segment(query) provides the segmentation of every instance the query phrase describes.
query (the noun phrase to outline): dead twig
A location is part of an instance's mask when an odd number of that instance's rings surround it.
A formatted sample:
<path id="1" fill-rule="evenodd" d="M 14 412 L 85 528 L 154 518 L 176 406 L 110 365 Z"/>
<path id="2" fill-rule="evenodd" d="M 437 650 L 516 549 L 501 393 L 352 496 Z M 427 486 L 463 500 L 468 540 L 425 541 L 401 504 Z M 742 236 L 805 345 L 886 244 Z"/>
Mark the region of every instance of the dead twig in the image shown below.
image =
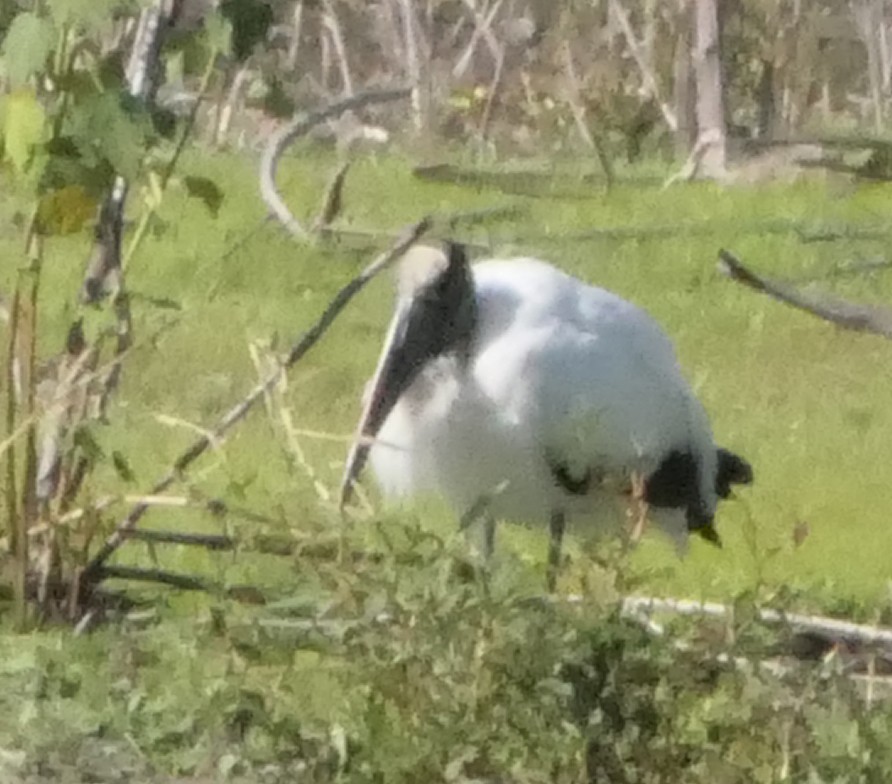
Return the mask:
<path id="1" fill-rule="evenodd" d="M 453 78 L 458 79 L 462 78 L 468 70 L 480 39 L 484 39 L 488 46 L 494 62 L 498 62 L 500 49 L 497 39 L 490 29 L 502 5 L 503 0 L 495 0 L 491 7 L 485 8 L 482 12 L 478 12 L 474 3 L 469 0 L 461 0 L 473 19 L 474 31 L 465 50 L 456 63 L 452 72 Z"/>
<path id="2" fill-rule="evenodd" d="M 810 295 L 799 291 L 793 287 L 759 275 L 749 269 L 731 253 L 722 249 L 719 253 L 719 270 L 733 280 L 780 301 L 844 328 L 856 331 L 880 335 L 892 340 L 892 311 L 883 307 L 863 305 L 821 295 Z"/>
<path id="3" fill-rule="evenodd" d="M 565 42 L 563 52 L 568 85 L 568 94 L 567 99 L 571 109 L 578 132 L 587 146 L 595 151 L 604 172 L 606 183 L 606 189 L 609 193 L 615 180 L 613 167 L 600 134 L 593 134 L 586 121 L 586 111 L 582 101 L 580 83 L 577 75 L 569 42 Z"/>
<path id="4" fill-rule="evenodd" d="M 241 401 L 226 413 L 210 431 L 196 440 L 178 456 L 171 468 L 149 491 L 149 496 L 163 493 L 214 443 L 222 443 L 231 429 L 246 417 L 250 410 L 274 388 L 283 374 L 298 361 L 317 343 L 349 301 L 380 272 L 401 256 L 430 228 L 431 219 L 426 217 L 409 228 L 389 250 L 379 256 L 337 293 L 315 324 L 296 341 L 283 361 Z M 103 569 L 108 560 L 126 540 L 129 532 L 134 529 L 150 506 L 139 502 L 133 507 L 82 571 L 80 582 L 82 600 L 88 597 L 91 590 L 103 577 Z"/>
<path id="5" fill-rule="evenodd" d="M 330 181 L 325 193 L 319 213 L 313 223 L 311 230 L 313 234 L 317 235 L 329 226 L 340 214 L 343 208 L 343 189 L 351 163 L 350 161 L 345 161 L 339 167 Z"/>
<path id="6" fill-rule="evenodd" d="M 392 89 L 360 93 L 308 114 L 297 117 L 282 127 L 273 134 L 264 149 L 260 165 L 260 184 L 261 196 L 275 218 L 293 235 L 304 240 L 309 239 L 309 234 L 291 212 L 278 192 L 275 181 L 278 163 L 286 148 L 298 138 L 317 125 L 340 115 L 348 110 L 356 110 L 371 104 L 384 103 L 404 99 L 411 95 L 411 88 L 396 88 Z"/>

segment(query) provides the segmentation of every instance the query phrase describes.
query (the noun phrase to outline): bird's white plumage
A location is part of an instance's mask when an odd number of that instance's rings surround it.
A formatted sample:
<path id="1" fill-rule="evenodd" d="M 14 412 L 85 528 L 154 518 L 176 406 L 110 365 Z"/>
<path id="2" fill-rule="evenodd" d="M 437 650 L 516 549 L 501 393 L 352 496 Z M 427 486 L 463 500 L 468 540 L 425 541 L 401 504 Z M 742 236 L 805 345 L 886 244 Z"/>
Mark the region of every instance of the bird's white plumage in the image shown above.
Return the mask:
<path id="1" fill-rule="evenodd" d="M 556 509 L 565 511 L 573 521 L 603 521 L 618 505 L 614 495 L 596 487 L 586 496 L 570 495 L 556 484 L 548 462 L 550 456 L 577 476 L 590 469 L 609 477 L 651 472 L 672 449 L 691 451 L 701 463 L 700 494 L 708 511 L 714 512 L 716 455 L 708 420 L 680 370 L 671 342 L 649 314 L 610 292 L 587 285 L 540 260 L 523 258 L 480 262 L 472 267 L 478 308 L 476 331 L 467 368 L 451 356 L 434 359 L 418 376 L 389 413 L 369 458 L 383 492 L 394 497 L 434 491 L 443 495 L 460 514 L 506 479 L 506 490 L 493 499 L 491 510 L 496 517 L 542 525 Z M 657 522 L 682 546 L 688 532 L 683 512 L 662 510 Z"/>

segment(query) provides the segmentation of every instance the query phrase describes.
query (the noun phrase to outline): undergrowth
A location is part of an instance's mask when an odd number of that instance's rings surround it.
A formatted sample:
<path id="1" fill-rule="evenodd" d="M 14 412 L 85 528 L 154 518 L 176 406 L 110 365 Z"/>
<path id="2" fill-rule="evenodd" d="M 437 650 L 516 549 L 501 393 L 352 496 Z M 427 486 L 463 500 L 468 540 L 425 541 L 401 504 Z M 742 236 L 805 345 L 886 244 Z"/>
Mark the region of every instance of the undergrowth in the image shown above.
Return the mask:
<path id="1" fill-rule="evenodd" d="M 887 615 L 889 529 L 884 518 L 892 413 L 881 381 L 890 361 L 888 345 L 872 337 L 845 333 L 735 287 L 713 271 L 717 246 L 729 246 L 755 268 L 859 299 L 888 300 L 890 279 L 881 267 L 864 274 L 847 272 L 884 251 L 883 238 L 813 242 L 815 230 L 841 226 L 875 232 L 886 197 L 882 188 L 848 188 L 829 200 L 834 183 L 729 191 L 699 185 L 667 192 L 621 185 L 608 195 L 580 183 L 584 195 L 536 198 L 413 180 L 404 160 L 381 156 L 357 164 L 347 183 L 343 224 L 359 229 L 402 226 L 429 211 L 462 211 L 509 202 L 522 208 L 521 215 L 456 231 L 458 237 L 506 252 L 535 253 L 644 305 L 665 325 L 723 443 L 753 462 L 757 482 L 719 514 L 724 550 L 699 546 L 681 563 L 653 536 L 623 562 L 577 542 L 561 589 L 583 594 L 580 603 L 541 600 L 544 532 L 500 528 L 499 551 L 489 577 L 468 562 L 452 516 L 434 501 L 341 522 L 330 500 L 391 303 L 390 280 L 378 281 L 354 303 L 277 394 L 292 418 L 290 435 L 275 417 L 253 416 L 172 491 L 180 506 L 152 511 L 146 526 L 233 535 L 241 542 L 235 554 L 128 543 L 118 561 L 206 575 L 213 587 L 210 595 L 130 591 L 148 606 L 83 638 L 66 628 L 0 636 L 0 781 L 203 781 L 484 782 L 882 782 L 890 778 L 890 711 L 882 696 L 846 678 L 836 655 L 780 674 L 753 663 L 775 654 L 748 608 L 755 602 L 834 611 L 872 622 Z M 149 237 L 128 268 L 137 335 L 109 421 L 93 428 L 96 468 L 77 503 L 142 491 L 164 472 L 176 454 L 254 384 L 250 344 L 277 351 L 309 324 L 370 253 L 344 240 L 313 248 L 298 246 L 263 219 L 249 161 L 188 153 L 183 171 L 213 178 L 226 195 L 216 218 L 186 196 L 175 177 Z M 708 628 L 681 624 L 658 637 L 619 615 L 617 597 L 629 590 L 738 601 L 737 621 Z M 74 235 L 46 247 L 39 354 L 49 357 L 62 346 L 84 238 Z M 285 166 L 285 190 L 297 213 L 311 213 L 331 163 L 315 150 Z M 110 505 L 89 535 L 102 536 L 127 507 L 123 499 Z M 15 225 L 15 200 L 0 203 L 0 226 Z M 0 236 L 0 250 L 17 253 L 11 231 Z M 208 514 L 208 498 L 224 501 L 226 514 Z M 573 238 L 594 228 L 624 231 Z"/>

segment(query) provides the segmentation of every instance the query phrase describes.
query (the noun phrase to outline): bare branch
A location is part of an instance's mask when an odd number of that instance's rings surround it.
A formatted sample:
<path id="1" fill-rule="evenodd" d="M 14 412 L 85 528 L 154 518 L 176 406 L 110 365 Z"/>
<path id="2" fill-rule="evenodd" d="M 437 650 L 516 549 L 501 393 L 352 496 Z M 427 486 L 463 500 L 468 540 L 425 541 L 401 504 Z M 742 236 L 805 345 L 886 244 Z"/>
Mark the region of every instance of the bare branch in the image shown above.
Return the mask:
<path id="1" fill-rule="evenodd" d="M 654 71 L 646 59 L 637 40 L 625 9 L 618 0 L 611 0 L 610 4 L 622 29 L 630 52 L 637 65 L 642 77 L 645 89 L 655 100 L 667 125 L 674 134 L 678 128 L 678 119 L 673 111 L 666 102 L 662 100 Z"/>
<path id="2" fill-rule="evenodd" d="M 308 114 L 295 118 L 272 135 L 263 152 L 260 167 L 260 188 L 262 197 L 272 213 L 290 233 L 304 240 L 308 239 L 308 233 L 292 214 L 276 189 L 275 179 L 278 162 L 286 148 L 298 138 L 320 123 L 340 115 L 350 109 L 358 109 L 371 104 L 391 102 L 411 96 L 411 88 L 396 88 L 392 89 L 360 93 Z"/>
<path id="3" fill-rule="evenodd" d="M 742 262 L 727 250 L 719 250 L 719 269 L 733 280 L 780 301 L 847 329 L 879 335 L 892 339 L 892 311 L 886 308 L 858 304 L 835 298 L 805 294 L 792 287 L 759 275 L 745 267 Z"/>
<path id="4" fill-rule="evenodd" d="M 453 78 L 460 78 L 465 74 L 470 65 L 474 53 L 481 37 L 485 40 L 490 49 L 494 62 L 498 63 L 500 48 L 498 42 L 491 30 L 493 22 L 501 7 L 503 0 L 496 0 L 491 8 L 485 9 L 483 13 L 478 13 L 474 4 L 471 0 L 462 0 L 463 4 L 467 7 L 474 21 L 475 29 L 469 44 L 453 69 Z"/>
<path id="5" fill-rule="evenodd" d="M 255 386 L 247 396 L 222 417 L 209 433 L 200 437 L 178 456 L 170 470 L 155 484 L 148 494 L 157 495 L 164 492 L 214 443 L 222 443 L 231 429 L 245 418 L 254 405 L 274 388 L 283 374 L 298 361 L 317 343 L 349 301 L 379 273 L 399 257 L 429 229 L 431 220 L 426 217 L 409 228 L 389 250 L 380 255 L 359 274 L 343 287 L 331 301 L 316 323 L 295 342 L 284 361 L 261 382 Z M 102 579 L 102 571 L 108 559 L 123 543 L 149 508 L 145 503 L 136 504 L 83 570 L 81 578 L 81 591 L 88 591 Z"/>
<path id="6" fill-rule="evenodd" d="M 491 117 L 492 109 L 497 93 L 501 85 L 502 78 L 505 59 L 505 48 L 500 46 L 495 68 L 491 83 L 489 88 L 486 102 L 480 124 L 479 135 L 481 143 L 485 142 Z"/>
<path id="7" fill-rule="evenodd" d="M 234 550 L 237 542 L 231 537 L 223 535 L 185 533 L 170 531 L 135 529 L 129 532 L 128 536 L 133 539 L 153 543 L 172 544 L 203 547 L 210 550 L 221 551 Z"/>
<path id="8" fill-rule="evenodd" d="M 563 50 L 568 86 L 568 100 L 578 132 L 585 143 L 595 151 L 604 172 L 606 181 L 606 191 L 610 190 L 615 179 L 612 165 L 600 135 L 592 134 L 585 120 L 586 111 L 581 99 L 581 90 L 569 42 L 565 42 Z"/>

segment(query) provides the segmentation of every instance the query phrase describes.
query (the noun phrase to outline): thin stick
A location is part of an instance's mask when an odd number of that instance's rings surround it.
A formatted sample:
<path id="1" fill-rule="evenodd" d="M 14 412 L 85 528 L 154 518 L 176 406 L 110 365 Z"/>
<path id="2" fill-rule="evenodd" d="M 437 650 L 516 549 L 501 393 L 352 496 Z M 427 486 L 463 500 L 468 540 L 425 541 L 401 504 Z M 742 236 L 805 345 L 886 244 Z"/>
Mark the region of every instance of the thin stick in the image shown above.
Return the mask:
<path id="1" fill-rule="evenodd" d="M 678 119 L 667 103 L 662 100 L 654 71 L 647 62 L 635 35 L 625 9 L 618 0 L 611 0 L 611 5 L 623 31 L 629 51 L 636 63 L 641 74 L 645 89 L 654 98 L 669 129 L 674 133 L 678 128 Z"/>
<path id="2" fill-rule="evenodd" d="M 337 58 L 342 81 L 343 90 L 346 96 L 350 97 L 354 95 L 353 83 L 347 57 L 347 49 L 336 12 L 330 0 L 324 0 L 325 13 L 323 14 L 322 23 L 331 36 Z"/>
<path id="3" fill-rule="evenodd" d="M 600 133 L 593 134 L 586 123 L 585 118 L 586 112 L 581 97 L 580 83 L 576 71 L 569 42 L 565 42 L 563 49 L 565 68 L 569 84 L 569 104 L 579 133 L 584 142 L 596 153 L 605 175 L 606 185 L 606 190 L 610 191 L 615 179 L 612 164 L 605 148 Z"/>
<path id="4" fill-rule="evenodd" d="M 411 88 L 397 88 L 393 89 L 360 93 L 308 114 L 297 117 L 274 133 L 265 147 L 261 158 L 260 171 L 260 184 L 261 196 L 275 218 L 293 235 L 303 239 L 309 239 L 309 234 L 293 215 L 278 192 L 275 181 L 278 163 L 286 148 L 298 138 L 320 123 L 340 115 L 345 111 L 359 109 L 370 104 L 391 102 L 409 97 L 411 93 Z"/>
<path id="5" fill-rule="evenodd" d="M 184 533 L 171 531 L 136 529 L 129 531 L 128 536 L 134 539 L 153 543 L 172 544 L 203 547 L 210 550 L 219 551 L 234 550 L 237 544 L 235 539 L 226 535 Z"/>
<path id="6" fill-rule="evenodd" d="M 327 186 L 318 215 L 314 221 L 311 231 L 316 235 L 328 228 L 333 221 L 340 215 L 343 209 L 343 189 L 351 162 L 348 160 L 341 163 Z"/>
<path id="7" fill-rule="evenodd" d="M 472 16 L 475 28 L 470 41 L 465 50 L 454 67 L 452 72 L 453 78 L 459 79 L 463 77 L 470 65 L 480 38 L 484 39 L 489 47 L 494 62 L 498 61 L 500 48 L 497 40 L 490 29 L 502 5 L 503 0 L 496 0 L 491 7 L 484 8 L 483 12 L 478 12 L 474 3 L 469 0 L 461 0 Z"/>
<path id="8" fill-rule="evenodd" d="M 406 231 L 398 242 L 378 257 L 338 292 L 317 321 L 292 347 L 283 362 L 249 393 L 246 397 L 223 416 L 207 435 L 202 435 L 178 456 L 170 470 L 155 484 L 148 494 L 155 495 L 163 493 L 214 443 L 222 443 L 229 431 L 245 417 L 255 404 L 273 389 L 283 374 L 306 354 L 321 338 L 344 307 L 379 273 L 399 257 L 428 230 L 432 219 L 425 217 Z M 83 570 L 81 584 L 84 589 L 101 581 L 103 568 L 107 560 L 124 542 L 129 531 L 134 529 L 149 507 L 145 503 L 135 505 Z"/>
<path id="9" fill-rule="evenodd" d="M 792 287 L 761 276 L 745 267 L 742 262 L 727 250 L 719 250 L 719 269 L 733 280 L 757 291 L 764 293 L 773 298 L 825 320 L 847 329 L 879 335 L 892 339 L 892 311 L 886 308 L 858 304 L 835 298 L 805 294 Z"/>
<path id="10" fill-rule="evenodd" d="M 480 124 L 479 135 L 481 143 L 485 143 L 491 117 L 493 107 L 496 95 L 501 85 L 505 58 L 505 52 L 504 47 L 500 47 L 497 58 L 494 74 L 490 85 L 484 110 Z"/>
<path id="11" fill-rule="evenodd" d="M 100 568 L 102 579 L 112 578 L 159 583 L 185 590 L 201 591 L 211 593 L 215 592 L 215 585 L 201 578 L 181 574 L 158 569 L 152 569 L 115 565 L 107 565 Z"/>

